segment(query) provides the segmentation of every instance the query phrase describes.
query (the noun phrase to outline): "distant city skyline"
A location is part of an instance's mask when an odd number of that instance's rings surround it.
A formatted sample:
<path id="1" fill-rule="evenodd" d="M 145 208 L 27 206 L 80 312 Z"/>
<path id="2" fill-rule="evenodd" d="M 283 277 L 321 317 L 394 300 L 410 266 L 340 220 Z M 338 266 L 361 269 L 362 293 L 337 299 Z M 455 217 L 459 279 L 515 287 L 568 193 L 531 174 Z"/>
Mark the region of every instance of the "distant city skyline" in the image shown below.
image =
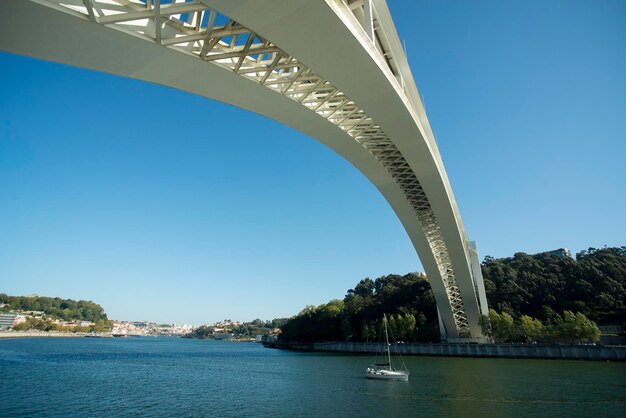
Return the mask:
<path id="1" fill-rule="evenodd" d="M 229 318 L 244 321 L 292 316 L 306 306 L 340 298 L 362 278 L 423 270 L 401 223 L 377 190 L 350 164 L 314 140 L 273 121 L 236 108 L 159 86 L 0 52 L 0 293 L 92 300 L 102 305 L 111 319 L 200 325 Z M 626 96 L 626 3 L 619 1 L 524 2 L 389 1 L 389 6 L 432 125 L 469 238 L 477 242 L 480 256 L 507 257 L 517 252 L 536 253 L 564 247 L 575 253 L 590 247 L 625 245 L 625 222 Z"/>

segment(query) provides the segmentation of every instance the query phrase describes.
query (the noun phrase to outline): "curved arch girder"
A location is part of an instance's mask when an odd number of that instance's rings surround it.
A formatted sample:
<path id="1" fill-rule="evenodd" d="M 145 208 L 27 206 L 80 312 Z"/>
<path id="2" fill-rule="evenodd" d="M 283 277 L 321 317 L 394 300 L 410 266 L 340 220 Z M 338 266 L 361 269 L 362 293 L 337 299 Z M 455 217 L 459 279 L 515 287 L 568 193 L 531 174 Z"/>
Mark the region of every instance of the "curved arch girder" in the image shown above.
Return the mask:
<path id="1" fill-rule="evenodd" d="M 266 37 L 252 30 L 218 10 L 219 1 L 160 2 L 119 0 L 110 1 L 88 0 L 37 0 L 37 2 L 78 19 L 143 40 L 219 67 L 287 99 L 294 104 L 323 119 L 349 137 L 352 142 L 370 155 L 384 172 L 389 176 L 416 218 L 421 234 L 418 238 L 428 252 L 434 263 L 424 263 L 429 277 L 439 279 L 442 286 L 437 290 L 438 282 L 433 282 L 437 302 L 448 337 L 482 338 L 477 326 L 479 308 L 476 293 L 483 284 L 469 273 L 471 293 L 461 291 L 444 233 L 429 199 L 412 166 L 395 143 L 380 125 L 347 94 L 293 55 L 280 48 Z M 401 212 L 379 180 L 374 182 L 389 201 L 406 225 Z M 357 167 L 372 179 L 371 171 L 356 163 Z M 424 259 L 424 250 L 417 249 L 420 257 Z M 346 152 L 332 148 L 345 156 Z M 465 248 L 465 255 L 469 258 L 469 250 Z"/>

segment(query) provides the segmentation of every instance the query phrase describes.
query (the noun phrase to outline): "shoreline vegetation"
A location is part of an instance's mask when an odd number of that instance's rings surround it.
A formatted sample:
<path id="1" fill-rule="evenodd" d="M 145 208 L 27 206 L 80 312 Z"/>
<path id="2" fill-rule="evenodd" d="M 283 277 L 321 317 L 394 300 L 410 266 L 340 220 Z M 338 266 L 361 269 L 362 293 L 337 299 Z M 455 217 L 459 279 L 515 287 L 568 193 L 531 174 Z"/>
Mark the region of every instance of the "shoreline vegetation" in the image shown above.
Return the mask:
<path id="1" fill-rule="evenodd" d="M 268 335 L 276 335 L 280 333 L 280 327 L 288 320 L 285 318 L 278 318 L 271 321 L 264 321 L 260 319 L 256 319 L 250 322 L 239 323 L 226 320 L 224 322 L 212 325 L 203 325 L 196 328 L 191 332 L 183 336 L 183 338 L 202 339 L 215 339 L 219 340 L 223 339 L 243 341 L 250 341 L 261 342 L 256 336 L 263 336 L 267 338 Z"/>
<path id="2" fill-rule="evenodd" d="M 626 323 L 626 246 L 583 250 L 572 258 L 566 250 L 535 254 L 516 253 L 513 257 L 497 259 L 487 256 L 481 266 L 491 313 L 482 319 L 483 331 L 497 343 L 598 343 L 601 334 L 598 324 L 616 329 L 615 337 L 623 337 Z M 386 275 L 373 280 L 367 278 L 362 280 L 352 289 L 348 290 L 343 300 L 337 299 L 318 306 L 309 305 L 283 325 L 276 342 L 286 344 L 301 344 L 329 342 L 369 342 L 378 340 L 379 322 L 384 313 L 388 315 L 390 329 L 396 340 L 421 343 L 440 343 L 440 338 L 435 301 L 428 279 L 423 273 L 410 273 L 405 275 Z"/>
<path id="3" fill-rule="evenodd" d="M 96 333 L 111 332 L 112 324 L 101 306 L 91 301 L 64 299 L 56 297 L 48 297 L 35 295 L 27 296 L 10 296 L 0 292 L 0 314 L 14 314 L 16 317 L 11 327 L 14 331 L 24 331 L 35 330 L 47 332 L 88 333 Z"/>
<path id="4" fill-rule="evenodd" d="M 598 343 L 601 333 L 597 324 L 612 330 L 612 337 L 623 340 L 626 321 L 626 246 L 581 251 L 573 259 L 566 250 L 530 255 L 517 252 L 513 257 L 497 259 L 487 256 L 481 264 L 490 311 L 482 320 L 483 331 L 496 343 L 527 344 L 575 344 Z M 199 326 L 183 337 L 202 339 L 231 339 L 239 341 L 259 341 L 258 336 L 264 336 L 264 341 L 283 345 L 334 342 L 368 343 L 378 339 L 379 321 L 383 313 L 388 314 L 390 330 L 396 340 L 412 343 L 432 344 L 440 341 L 435 301 L 427 277 L 422 273 L 411 273 L 404 275 L 388 275 L 374 279 L 364 278 L 340 300 L 336 299 L 318 306 L 308 305 L 298 314 L 288 319 L 259 320 L 243 323 L 226 320 L 219 324 Z M 13 331 L 0 335 L 22 333 L 26 337 L 43 336 L 47 332 L 51 336 L 111 336 L 112 324 L 101 306 L 92 302 L 35 296 L 10 296 L 0 293 L 0 314 L 16 314 L 20 317 L 12 322 Z"/>

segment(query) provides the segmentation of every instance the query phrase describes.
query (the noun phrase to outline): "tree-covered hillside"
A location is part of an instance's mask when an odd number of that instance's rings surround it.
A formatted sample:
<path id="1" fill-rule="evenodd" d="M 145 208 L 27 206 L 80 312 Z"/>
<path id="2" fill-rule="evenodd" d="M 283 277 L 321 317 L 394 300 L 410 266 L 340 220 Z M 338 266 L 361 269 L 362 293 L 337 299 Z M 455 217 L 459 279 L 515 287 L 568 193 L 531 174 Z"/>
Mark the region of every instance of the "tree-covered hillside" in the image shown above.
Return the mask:
<path id="1" fill-rule="evenodd" d="M 576 254 L 576 258 L 562 257 L 546 253 L 535 255 L 516 253 L 512 258 L 494 259 L 487 256 L 482 264 L 482 269 L 489 306 L 498 311 L 506 312 L 516 317 L 526 315 L 543 320 L 549 319 L 553 312 L 560 313 L 567 310 L 581 313 L 599 324 L 620 324 L 626 322 L 626 247 L 616 248 L 590 249 Z"/>
<path id="2" fill-rule="evenodd" d="M 349 290 L 343 300 L 334 300 L 319 306 L 308 306 L 282 326 L 281 340 L 303 342 L 349 340 L 362 341 L 376 339 L 383 312 L 390 316 L 390 329 L 397 338 L 412 341 L 435 341 L 439 339 L 435 301 L 427 279 L 423 274 L 410 273 L 404 276 L 396 275 L 383 276 L 375 280 L 367 278 L 359 282 L 354 289 Z"/>
<path id="3" fill-rule="evenodd" d="M 102 307 L 94 302 L 81 300 L 77 301 L 66 299 L 37 296 L 9 296 L 0 292 L 0 305 L 4 305 L 1 309 L 2 312 L 18 311 L 42 311 L 45 315 L 54 319 L 59 319 L 67 321 L 76 320 L 91 321 L 89 322 L 107 321 L 107 316 Z"/>
<path id="4" fill-rule="evenodd" d="M 512 321 L 507 333 L 513 334 L 513 328 L 528 327 L 529 321 L 535 318 L 547 330 L 559 330 L 559 336 L 542 335 L 547 339 L 565 341 L 562 322 L 573 314 L 580 320 L 588 318 L 600 324 L 626 324 L 626 247 L 614 248 L 590 249 L 577 254 L 575 259 L 548 254 L 528 255 L 520 252 L 509 258 L 497 259 L 486 257 L 482 267 L 489 306 Z M 375 338 L 382 313 L 390 314 L 390 326 L 397 338 L 409 341 L 438 341 L 439 337 L 435 300 L 427 279 L 423 274 L 410 273 L 404 276 L 390 275 L 373 280 L 366 278 L 348 291 L 343 300 L 335 300 L 319 306 L 308 306 L 282 326 L 281 340 L 302 342 L 343 340 L 364 341 Z M 507 340 L 518 340 L 521 335 L 517 335 Z"/>

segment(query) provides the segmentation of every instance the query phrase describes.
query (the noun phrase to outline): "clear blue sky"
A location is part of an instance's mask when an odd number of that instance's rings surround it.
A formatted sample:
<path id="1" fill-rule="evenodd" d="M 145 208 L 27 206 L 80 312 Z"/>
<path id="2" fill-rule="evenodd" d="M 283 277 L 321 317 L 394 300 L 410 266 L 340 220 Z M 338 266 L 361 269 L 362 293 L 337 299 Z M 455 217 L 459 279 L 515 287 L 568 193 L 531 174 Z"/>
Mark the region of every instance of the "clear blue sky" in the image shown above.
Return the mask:
<path id="1" fill-rule="evenodd" d="M 255 114 L 167 88 L 7 54 L 0 54 L 0 292 L 16 295 L 35 294 L 92 300 L 103 305 L 111 318 L 199 324 L 227 318 L 243 320 L 291 316 L 306 306 L 341 297 L 362 278 L 421 270 L 420 262 L 394 213 L 372 185 L 347 162 L 308 137 Z M 427 110 L 470 238 L 477 241 L 482 256 L 505 257 L 519 251 L 532 253 L 566 246 L 575 252 L 590 247 L 626 245 L 626 3 L 622 1 L 388 1 Z"/>

